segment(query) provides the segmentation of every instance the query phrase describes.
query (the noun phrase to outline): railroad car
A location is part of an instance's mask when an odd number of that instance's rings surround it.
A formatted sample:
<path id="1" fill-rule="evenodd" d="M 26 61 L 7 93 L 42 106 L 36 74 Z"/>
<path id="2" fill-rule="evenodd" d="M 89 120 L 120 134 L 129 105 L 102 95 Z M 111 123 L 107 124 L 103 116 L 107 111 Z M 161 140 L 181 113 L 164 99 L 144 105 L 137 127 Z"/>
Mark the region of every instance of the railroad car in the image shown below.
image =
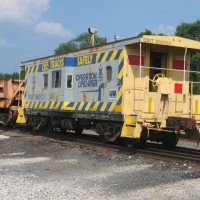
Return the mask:
<path id="1" fill-rule="evenodd" d="M 198 83 L 190 81 L 190 57 L 192 53 L 200 50 L 200 42 L 187 39 L 175 36 L 165 36 L 145 35 L 143 36 L 130 38 L 92 47 L 67 54 L 50 56 L 27 61 L 21 63 L 21 67 L 25 67 L 25 83 L 23 105 L 20 116 L 18 116 L 17 122 L 22 123 L 26 122 L 36 130 L 44 128 L 51 130 L 58 128 L 63 131 L 72 130 L 77 134 L 81 134 L 83 129 L 94 128 L 103 142 L 114 142 L 122 139 L 129 146 L 136 146 L 144 143 L 148 140 L 159 142 L 168 147 L 172 147 L 176 145 L 178 141 L 180 133 L 192 130 L 197 130 L 200 122 L 200 96 L 193 93 L 193 87 Z"/>
<path id="2" fill-rule="evenodd" d="M 22 100 L 23 94 L 24 82 L 19 80 L 14 80 L 10 79 L 12 80 L 0 80 L 0 124 L 4 125 L 5 126 L 13 126 L 16 122 L 16 120 L 18 116 L 18 108 L 21 108 L 22 106 Z"/>

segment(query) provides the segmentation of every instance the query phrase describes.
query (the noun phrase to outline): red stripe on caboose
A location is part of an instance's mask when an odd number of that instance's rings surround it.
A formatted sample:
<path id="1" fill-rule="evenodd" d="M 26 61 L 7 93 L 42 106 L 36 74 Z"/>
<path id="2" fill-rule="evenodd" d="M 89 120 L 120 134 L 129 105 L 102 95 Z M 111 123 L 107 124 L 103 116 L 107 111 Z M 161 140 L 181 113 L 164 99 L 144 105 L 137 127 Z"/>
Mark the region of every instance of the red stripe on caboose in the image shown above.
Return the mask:
<path id="1" fill-rule="evenodd" d="M 182 60 L 173 60 L 173 69 L 184 70 L 184 61 Z M 185 61 L 185 66 L 186 66 L 186 62 Z M 186 67 L 185 67 L 185 68 L 186 68 Z"/>
<path id="2" fill-rule="evenodd" d="M 181 94 L 182 94 L 183 85 L 180 83 L 175 83 L 174 86 L 174 93 Z"/>
<path id="3" fill-rule="evenodd" d="M 139 67 L 140 63 L 140 56 L 134 55 L 128 55 L 128 59 L 129 65 L 138 65 Z M 144 56 L 141 56 L 141 65 L 144 66 Z"/>

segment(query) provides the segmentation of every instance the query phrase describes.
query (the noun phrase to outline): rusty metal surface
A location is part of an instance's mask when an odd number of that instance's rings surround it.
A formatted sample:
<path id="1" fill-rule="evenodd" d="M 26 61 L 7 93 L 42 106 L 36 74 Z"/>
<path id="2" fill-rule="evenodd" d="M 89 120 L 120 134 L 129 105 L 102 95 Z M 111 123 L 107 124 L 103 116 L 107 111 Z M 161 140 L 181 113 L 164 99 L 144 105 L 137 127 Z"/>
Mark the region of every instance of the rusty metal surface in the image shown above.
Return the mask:
<path id="1" fill-rule="evenodd" d="M 14 99 L 19 100 L 21 100 L 22 96 L 21 96 L 20 92 L 22 92 L 24 88 L 23 85 L 24 82 L 23 81 L 15 80 L 0 80 L 0 108 L 8 108 L 10 106 Z"/>

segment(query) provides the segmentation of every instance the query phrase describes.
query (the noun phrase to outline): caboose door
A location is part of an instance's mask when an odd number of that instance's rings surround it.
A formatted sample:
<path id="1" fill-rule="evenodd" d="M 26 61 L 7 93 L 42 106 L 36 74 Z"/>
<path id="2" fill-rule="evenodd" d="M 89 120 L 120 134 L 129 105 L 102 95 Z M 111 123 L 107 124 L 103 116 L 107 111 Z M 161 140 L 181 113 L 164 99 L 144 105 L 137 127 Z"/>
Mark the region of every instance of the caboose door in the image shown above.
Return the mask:
<path id="1" fill-rule="evenodd" d="M 166 73 L 164 69 L 165 67 L 166 69 L 166 54 L 161 52 L 151 52 L 150 55 L 150 66 L 149 77 L 152 81 L 154 77 L 157 74 L 161 74 L 166 75 Z M 150 81 L 149 87 L 149 91 L 154 91 L 154 89 L 151 82 Z"/>

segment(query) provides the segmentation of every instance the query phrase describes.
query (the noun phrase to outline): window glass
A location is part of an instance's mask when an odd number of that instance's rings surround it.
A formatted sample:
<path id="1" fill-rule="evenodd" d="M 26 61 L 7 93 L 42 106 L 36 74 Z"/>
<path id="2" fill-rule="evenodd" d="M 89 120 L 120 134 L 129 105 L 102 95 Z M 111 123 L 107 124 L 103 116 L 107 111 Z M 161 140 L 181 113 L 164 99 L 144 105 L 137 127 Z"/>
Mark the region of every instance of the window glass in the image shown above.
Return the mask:
<path id="1" fill-rule="evenodd" d="M 73 78 L 72 80 L 72 75 L 67 75 L 67 88 L 72 88 L 72 82 Z"/>
<path id="2" fill-rule="evenodd" d="M 116 98 L 117 92 L 117 90 L 115 89 L 111 89 L 109 92 L 109 98 Z"/>
<path id="3" fill-rule="evenodd" d="M 106 68 L 107 78 L 107 82 L 111 82 L 112 78 L 112 67 L 111 66 L 107 66 Z"/>
<path id="4" fill-rule="evenodd" d="M 52 86 L 53 88 L 57 88 L 61 87 L 61 70 L 57 71 L 53 71 L 52 74 Z"/>
<path id="5" fill-rule="evenodd" d="M 48 86 L 48 74 L 43 74 L 43 88 L 47 88 Z"/>

